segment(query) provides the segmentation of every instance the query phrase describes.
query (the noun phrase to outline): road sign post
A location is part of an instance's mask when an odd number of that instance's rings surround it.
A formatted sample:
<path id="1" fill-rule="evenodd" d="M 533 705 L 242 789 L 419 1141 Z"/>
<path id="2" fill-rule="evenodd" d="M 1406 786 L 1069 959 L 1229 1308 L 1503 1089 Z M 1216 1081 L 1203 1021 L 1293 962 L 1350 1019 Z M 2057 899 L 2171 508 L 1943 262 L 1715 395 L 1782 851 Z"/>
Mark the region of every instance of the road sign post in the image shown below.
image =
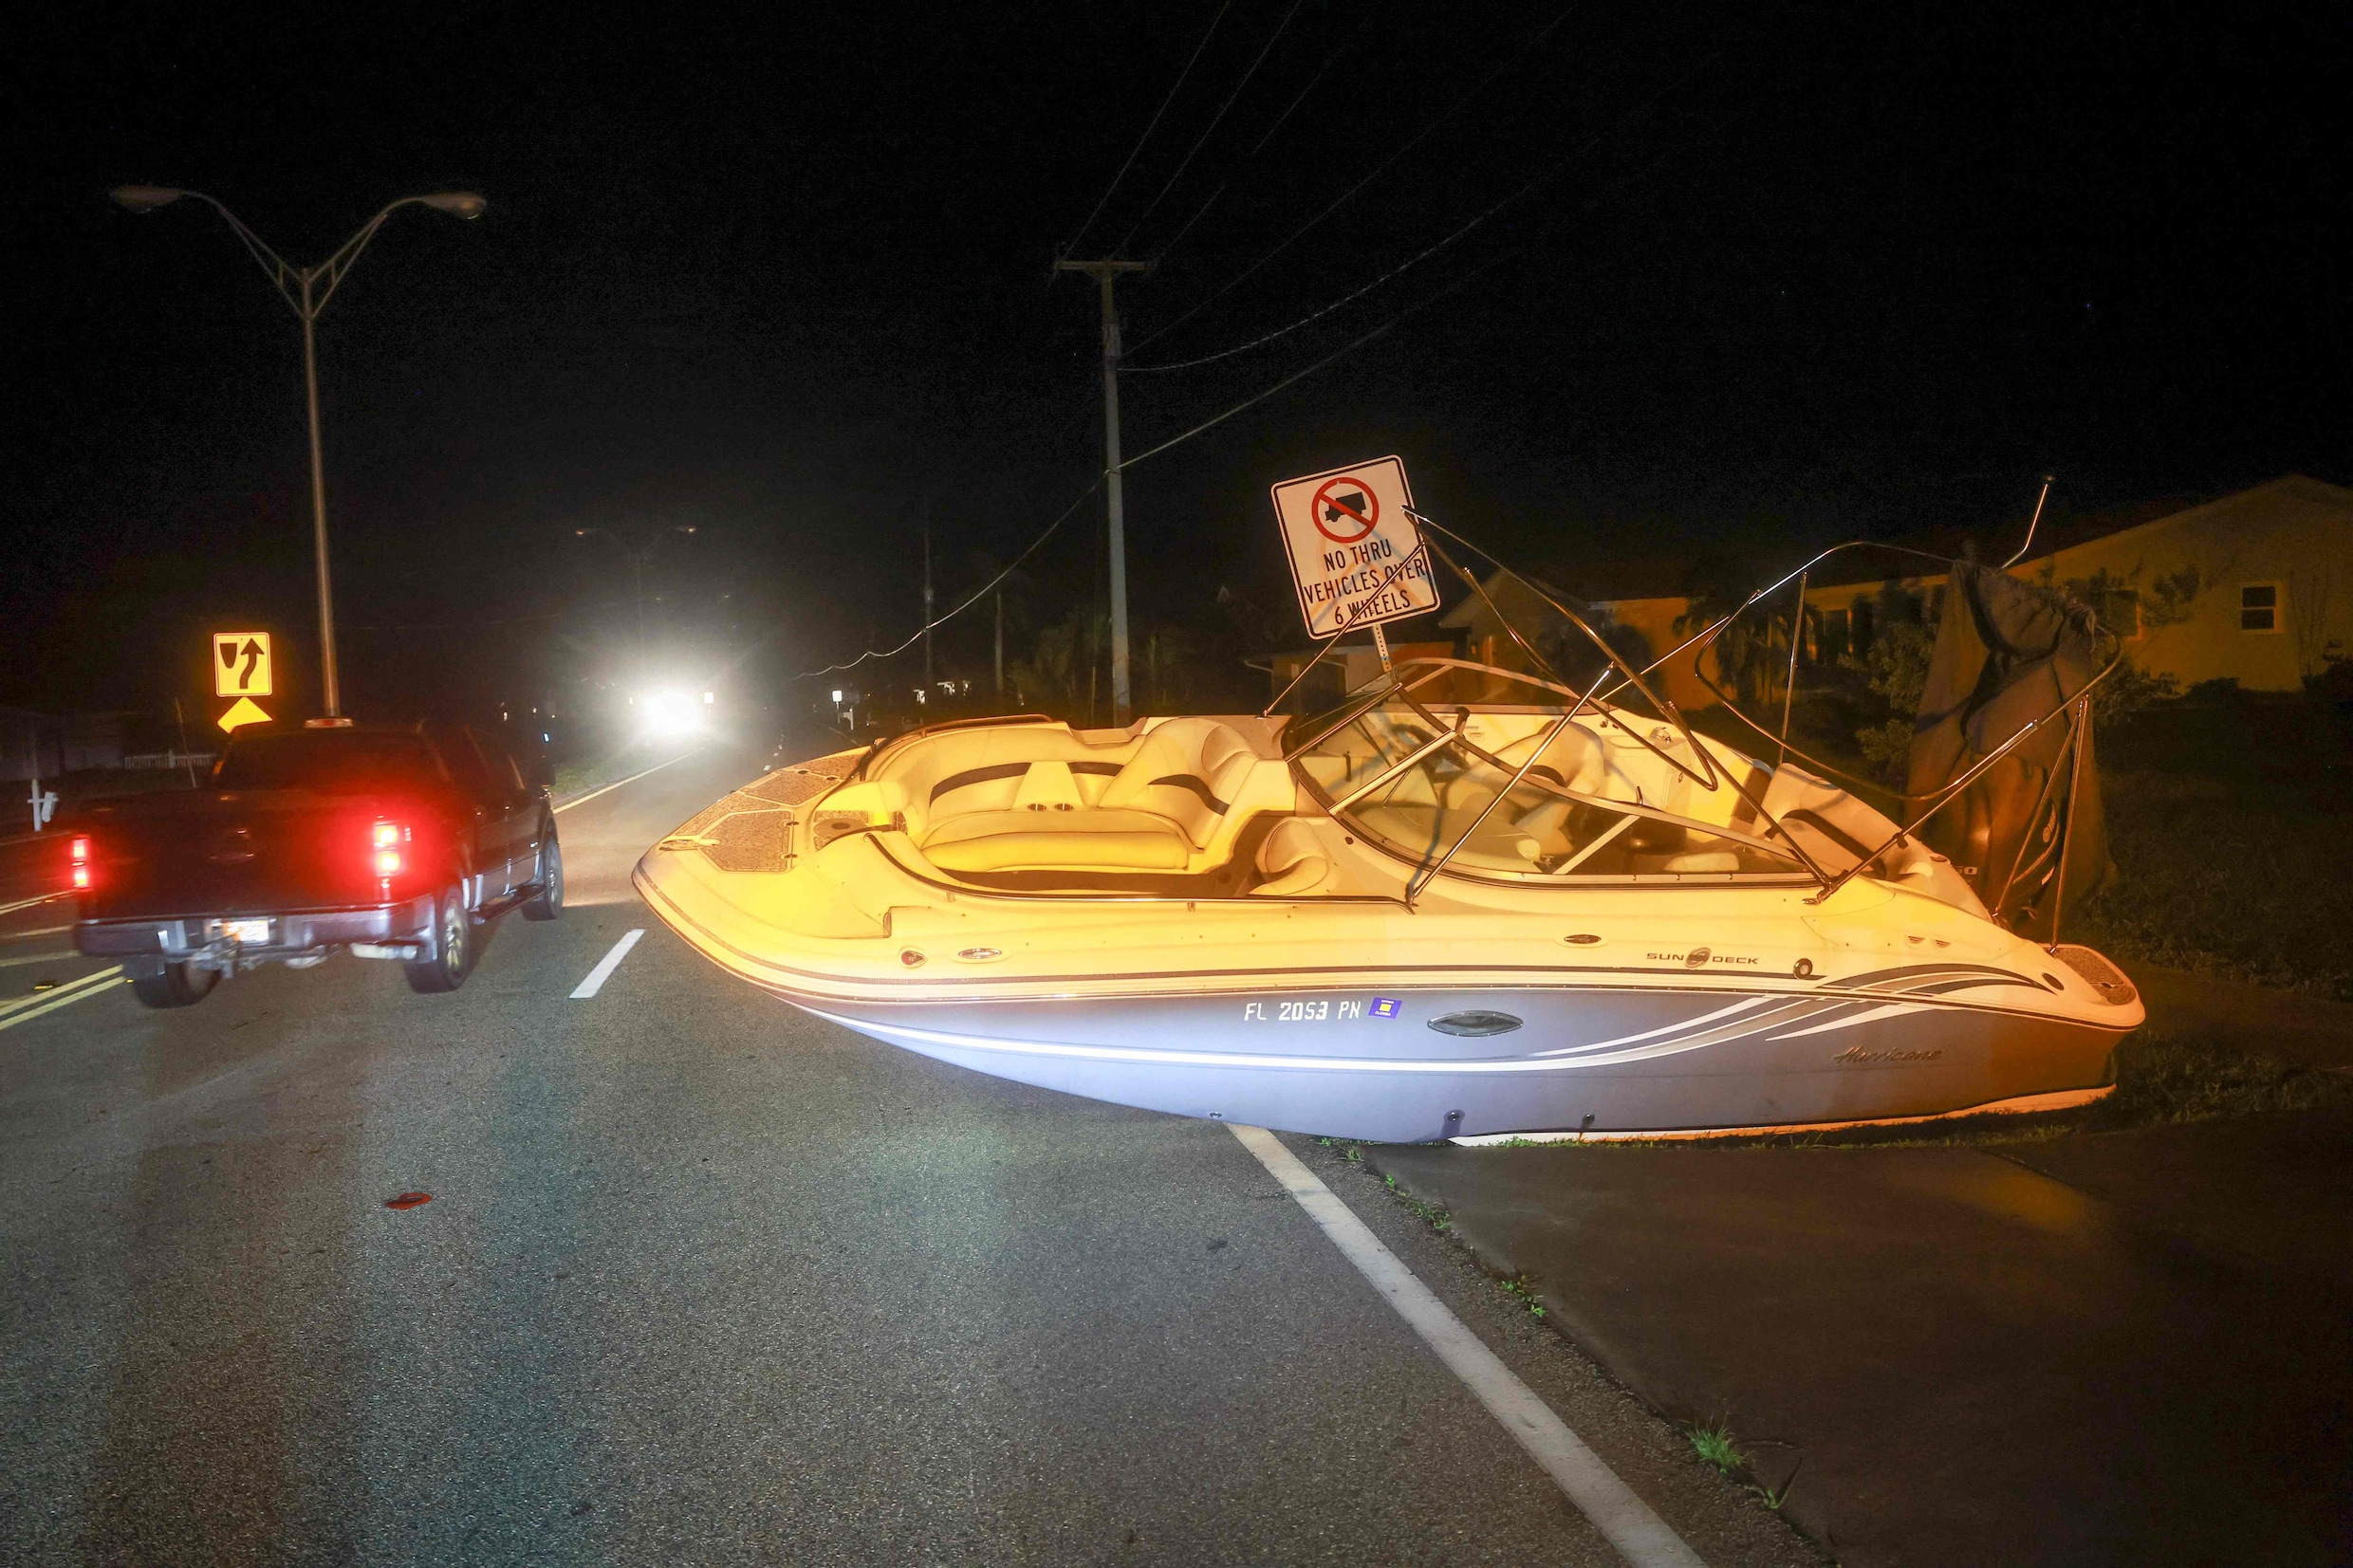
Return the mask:
<path id="1" fill-rule="evenodd" d="M 1359 626 L 1370 629 L 1386 666 L 1384 622 L 1436 610 L 1440 603 L 1428 553 L 1414 519 L 1411 495 L 1401 459 L 1392 456 L 1274 484 L 1271 492 L 1308 636 L 1322 640 Z"/>

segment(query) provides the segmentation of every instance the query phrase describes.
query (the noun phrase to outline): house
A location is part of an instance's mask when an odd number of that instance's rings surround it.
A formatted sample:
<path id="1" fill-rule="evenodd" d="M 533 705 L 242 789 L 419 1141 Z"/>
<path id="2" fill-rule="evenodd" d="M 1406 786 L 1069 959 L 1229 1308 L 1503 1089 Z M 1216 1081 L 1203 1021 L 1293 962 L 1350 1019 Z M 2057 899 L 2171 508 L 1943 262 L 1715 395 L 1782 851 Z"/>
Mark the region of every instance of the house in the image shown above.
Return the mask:
<path id="1" fill-rule="evenodd" d="M 2067 588 L 2088 600 L 2144 673 L 2172 677 L 2182 688 L 2225 679 L 2254 692 L 2292 692 L 2353 655 L 2353 489 L 2293 474 L 2205 503 L 2146 516 L 2082 519 L 2032 542 L 2012 575 Z M 1806 587 L 1806 655 L 1818 660 L 1867 650 L 1883 590 L 1893 587 L 1918 598 L 1933 619 L 1942 600 L 1943 573 L 1891 578 L 1873 574 L 1877 552 L 1856 552 L 1833 563 Z M 1596 585 L 1583 598 L 1585 609 L 1628 654 L 1666 655 L 1690 636 L 1691 600 L 1654 564 L 1627 572 L 1623 586 Z M 1490 606 L 1474 597 L 1449 613 L 1439 624 L 1461 632 L 1481 662 L 1525 665 Z M 1541 648 L 1568 630 L 1566 621 L 1500 572 L 1485 585 L 1496 607 Z M 1663 667 L 1667 694 L 1685 707 L 1705 707 L 1716 697 L 1688 654 Z M 1787 599 L 1752 609 L 1768 668 L 1788 658 Z M 1722 685 L 1720 669 L 1711 660 L 1705 673 Z"/>
<path id="2" fill-rule="evenodd" d="M 55 778 L 69 772 L 120 767 L 123 764 L 124 713 L 106 711 L 54 716 L 16 708 L 0 708 L 0 782 L 20 782 Z"/>
<path id="3" fill-rule="evenodd" d="M 1308 648 L 1279 652 L 1263 664 L 1249 660 L 1251 668 L 1266 668 L 1270 677 L 1269 698 L 1285 712 L 1316 712 L 1336 704 L 1344 693 L 1369 682 L 1380 672 L 1380 655 L 1370 639 L 1358 642 L 1342 642 L 1327 649 Z M 1420 658 L 1456 656 L 1456 648 L 1452 641 L 1392 642 L 1390 649 L 1393 663 Z"/>

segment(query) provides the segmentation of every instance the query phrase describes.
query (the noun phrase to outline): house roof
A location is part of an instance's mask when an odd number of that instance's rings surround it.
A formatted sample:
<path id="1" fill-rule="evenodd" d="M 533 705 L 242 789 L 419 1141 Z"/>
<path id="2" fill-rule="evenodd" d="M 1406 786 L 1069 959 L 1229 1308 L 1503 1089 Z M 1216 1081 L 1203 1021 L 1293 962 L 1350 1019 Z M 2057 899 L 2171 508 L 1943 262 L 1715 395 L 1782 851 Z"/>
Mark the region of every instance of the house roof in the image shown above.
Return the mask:
<path id="1" fill-rule="evenodd" d="M 2066 550 L 2154 526 L 2186 521 L 2273 496 L 2344 507 L 2353 515 L 2353 490 L 2295 472 L 2263 484 L 2217 495 L 2163 497 L 2121 507 L 2077 512 L 2057 505 L 2047 509 L 2033 531 L 2029 560 L 2040 561 Z M 1943 525 L 1884 543 L 1955 560 L 1973 543 L 1981 561 L 2005 561 L 2027 541 L 2023 519 L 1993 525 Z M 1813 580 L 1818 587 L 1881 581 L 1895 575 L 1919 575 L 1891 570 L 1889 558 L 1881 552 L 1857 551 L 1826 565 Z"/>
<path id="2" fill-rule="evenodd" d="M 2040 561 L 2070 548 L 2160 525 L 2190 523 L 2272 496 L 2341 508 L 2353 520 L 2353 489 L 2293 472 L 2258 486 L 2212 497 L 2165 497 L 2121 507 L 2074 512 L 2058 506 L 2047 508 L 2034 529 L 2029 560 Z M 1590 604 L 1684 597 L 1691 558 L 1648 557 L 1561 563 L 1527 574 L 1547 587 Z M 1911 535 L 1877 542 L 1951 560 L 1960 558 L 1973 543 L 1980 561 L 2004 561 L 2026 541 L 2022 521 L 1995 525 L 1938 526 Z M 1931 564 L 1879 550 L 1857 550 L 1838 556 L 1816 572 L 1810 581 L 1817 588 L 1878 582 L 1896 578 L 1934 575 Z M 1484 581 L 1508 616 L 1544 615 L 1541 604 L 1500 572 Z M 1486 608 L 1473 597 L 1457 604 L 1439 622 L 1450 628 L 1472 627 Z"/>

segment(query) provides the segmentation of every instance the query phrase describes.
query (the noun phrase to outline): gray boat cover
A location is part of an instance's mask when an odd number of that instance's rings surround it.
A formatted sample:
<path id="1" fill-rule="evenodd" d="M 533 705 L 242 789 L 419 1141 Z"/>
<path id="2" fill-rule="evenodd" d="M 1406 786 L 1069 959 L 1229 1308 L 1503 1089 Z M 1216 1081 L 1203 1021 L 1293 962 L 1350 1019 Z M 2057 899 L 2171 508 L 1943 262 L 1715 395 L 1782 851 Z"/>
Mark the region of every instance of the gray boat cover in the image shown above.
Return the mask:
<path id="1" fill-rule="evenodd" d="M 1917 798 L 1940 791 L 2026 727 L 2082 693 L 2104 664 L 2092 611 L 2055 591 L 1969 562 L 1955 562 L 1910 751 L 1907 792 Z M 2069 709 L 2024 741 L 1919 826 L 1918 839 L 1952 860 L 1997 920 L 2025 937 L 2053 941 L 2059 922 L 2060 855 L 2066 854 L 2063 898 L 2070 910 L 2112 876 L 2087 716 L 2078 750 L 2077 711 Z"/>

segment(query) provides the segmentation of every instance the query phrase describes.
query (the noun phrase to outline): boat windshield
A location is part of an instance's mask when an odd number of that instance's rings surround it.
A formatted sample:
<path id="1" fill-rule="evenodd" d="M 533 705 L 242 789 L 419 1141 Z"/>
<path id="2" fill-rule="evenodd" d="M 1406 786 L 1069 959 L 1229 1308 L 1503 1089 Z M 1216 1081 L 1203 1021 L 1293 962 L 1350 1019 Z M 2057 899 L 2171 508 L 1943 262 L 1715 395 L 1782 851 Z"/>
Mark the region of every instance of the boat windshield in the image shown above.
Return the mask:
<path id="1" fill-rule="evenodd" d="M 1565 727 L 1559 721 L 1567 705 L 1538 707 L 1426 703 L 1397 692 L 1369 703 L 1360 696 L 1345 722 L 1294 720 L 1288 738 L 1300 784 L 1354 832 L 1418 866 L 1471 876 L 1526 880 L 1564 877 L 1676 881 L 1809 876 L 1800 859 L 1777 842 L 1732 783 L 1724 758 L 1697 759 L 1694 740 L 1665 725 L 1594 707 Z M 1744 774 L 1756 766 L 1732 762 Z"/>

